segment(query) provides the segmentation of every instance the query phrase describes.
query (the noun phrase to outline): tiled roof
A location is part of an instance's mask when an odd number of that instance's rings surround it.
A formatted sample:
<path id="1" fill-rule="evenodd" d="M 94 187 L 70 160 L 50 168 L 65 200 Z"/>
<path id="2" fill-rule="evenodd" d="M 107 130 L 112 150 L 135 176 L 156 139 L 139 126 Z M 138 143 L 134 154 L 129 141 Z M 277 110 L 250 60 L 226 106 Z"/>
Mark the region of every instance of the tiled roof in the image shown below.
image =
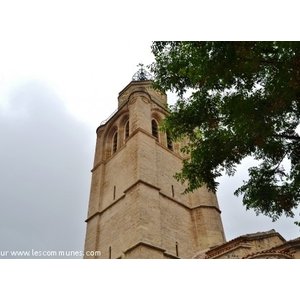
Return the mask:
<path id="1" fill-rule="evenodd" d="M 261 251 L 254 253 L 249 254 L 244 257 L 241 258 L 244 259 L 248 259 L 255 258 L 261 256 L 279 256 L 286 259 L 293 259 L 293 255 L 285 251 L 278 251 L 269 249 L 267 250 Z"/>
<path id="2" fill-rule="evenodd" d="M 198 253 L 193 257 L 195 258 L 202 259 L 206 259 L 214 257 L 230 250 L 236 247 L 241 246 L 245 246 L 249 245 L 249 242 L 256 239 L 260 239 L 268 237 L 277 236 L 284 242 L 286 242 L 286 240 L 277 232 L 273 229 L 265 232 L 259 232 L 250 234 L 246 234 L 238 237 L 229 241 L 226 243 L 220 245 L 208 250 L 202 251 Z"/>

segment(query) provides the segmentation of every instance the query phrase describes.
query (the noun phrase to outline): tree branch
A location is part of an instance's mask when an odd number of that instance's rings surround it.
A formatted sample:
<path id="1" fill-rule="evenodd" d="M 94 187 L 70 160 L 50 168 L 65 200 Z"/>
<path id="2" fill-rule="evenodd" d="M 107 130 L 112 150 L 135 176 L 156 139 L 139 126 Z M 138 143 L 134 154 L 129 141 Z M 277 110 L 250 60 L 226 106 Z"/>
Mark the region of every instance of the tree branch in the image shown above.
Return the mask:
<path id="1" fill-rule="evenodd" d="M 278 134 L 274 136 L 277 137 L 293 140 L 300 141 L 300 137 L 298 136 L 283 134 Z"/>

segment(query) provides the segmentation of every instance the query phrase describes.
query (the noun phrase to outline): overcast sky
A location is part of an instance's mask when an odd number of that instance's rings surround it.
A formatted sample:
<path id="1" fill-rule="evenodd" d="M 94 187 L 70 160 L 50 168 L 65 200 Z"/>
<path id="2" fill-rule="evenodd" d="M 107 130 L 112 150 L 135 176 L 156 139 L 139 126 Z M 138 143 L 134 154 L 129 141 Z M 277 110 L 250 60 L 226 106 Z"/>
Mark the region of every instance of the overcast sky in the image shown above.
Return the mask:
<path id="1" fill-rule="evenodd" d="M 117 108 L 117 95 L 130 81 L 139 63 L 150 64 L 153 59 L 150 48 L 151 39 L 145 41 L 145 35 L 139 30 L 139 17 L 130 21 L 133 26 L 128 39 L 123 35 L 114 40 L 112 36 L 107 35 L 108 25 L 98 20 L 106 13 L 97 6 L 95 1 L 86 1 L 84 6 L 75 2 L 47 1 L 10 1 L 0 5 L 0 122 L 0 250 L 39 251 L 43 250 L 82 251 L 84 246 L 85 226 L 89 196 L 89 192 L 96 136 L 95 131 L 99 124 Z M 283 219 L 275 223 L 266 217 L 257 217 L 253 211 L 245 211 L 240 199 L 232 195 L 234 191 L 246 177 L 247 161 L 234 178 L 222 178 L 218 196 L 227 241 L 243 234 L 275 229 L 287 240 L 299 236 L 299 230 L 290 219 Z M 176 99 L 170 94 L 168 100 L 172 103 Z M 118 19 L 122 6 L 115 18 Z"/>

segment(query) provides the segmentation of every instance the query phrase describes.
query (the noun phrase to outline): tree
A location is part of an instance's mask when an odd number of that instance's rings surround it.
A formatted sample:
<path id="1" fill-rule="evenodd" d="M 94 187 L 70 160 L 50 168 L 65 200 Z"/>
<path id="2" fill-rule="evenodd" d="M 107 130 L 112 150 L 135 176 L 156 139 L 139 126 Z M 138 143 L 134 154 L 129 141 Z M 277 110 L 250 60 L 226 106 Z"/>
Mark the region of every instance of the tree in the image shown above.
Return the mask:
<path id="1" fill-rule="evenodd" d="M 185 192 L 190 192 L 204 185 L 216 193 L 218 185 L 217 179 L 224 173 L 232 176 L 243 159 L 251 155 L 259 164 L 249 168 L 249 178 L 235 191 L 235 195 L 243 195 L 243 202 L 247 209 L 253 208 L 257 214 L 265 214 L 275 221 L 283 214 L 292 218 L 300 200 L 300 138 L 299 133 L 300 101 L 300 42 L 153 42 L 151 48 L 156 61 L 149 67 L 155 77 L 154 87 L 163 91 L 171 91 L 177 93 L 178 99 L 174 106 L 169 107 L 170 114 L 165 118 L 164 129 L 176 140 L 188 137 L 189 143 L 181 151 L 189 155 L 189 159 L 184 160 L 181 172 L 174 175 L 178 180 L 189 183 Z"/>

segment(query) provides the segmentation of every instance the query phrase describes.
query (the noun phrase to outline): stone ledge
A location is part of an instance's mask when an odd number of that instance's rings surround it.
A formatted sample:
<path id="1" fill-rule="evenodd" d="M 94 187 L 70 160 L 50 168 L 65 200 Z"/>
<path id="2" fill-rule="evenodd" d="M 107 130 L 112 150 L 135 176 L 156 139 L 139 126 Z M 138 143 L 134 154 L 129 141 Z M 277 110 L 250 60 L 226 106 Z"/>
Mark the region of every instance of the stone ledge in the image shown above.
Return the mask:
<path id="1" fill-rule="evenodd" d="M 153 245 L 146 242 L 140 241 L 142 242 L 139 242 L 135 244 L 129 248 L 125 250 L 121 251 L 125 254 L 139 246 L 146 246 L 156 250 L 161 251 L 165 253 L 166 250 L 160 247 L 156 246 Z"/>
<path id="2" fill-rule="evenodd" d="M 180 205 L 189 210 L 194 210 L 198 208 L 211 208 L 217 210 L 217 212 L 221 213 L 221 212 L 217 207 L 210 205 L 200 205 L 192 207 L 187 206 L 187 205 L 182 203 L 175 199 L 167 195 L 160 191 L 159 194 L 168 199 Z"/>
<path id="3" fill-rule="evenodd" d="M 180 205 L 186 209 L 191 211 L 200 208 L 208 208 L 217 210 L 217 212 L 221 213 L 221 212 L 218 208 L 214 206 L 204 205 L 200 205 L 192 207 L 190 207 L 167 195 L 162 192 L 161 192 L 160 188 L 157 187 L 153 185 L 142 180 L 137 180 L 137 181 L 130 186 L 130 187 L 125 190 L 123 195 L 114 201 L 102 210 L 94 213 L 94 214 L 88 217 L 85 221 L 86 222 L 87 222 L 92 219 L 92 218 L 98 214 L 101 214 L 111 207 L 115 205 L 117 203 L 122 199 L 125 198 L 127 192 L 134 187 L 139 184 L 143 184 L 150 187 L 155 189 L 159 191 L 159 194 L 168 199 Z"/>
<path id="4" fill-rule="evenodd" d="M 125 198 L 125 194 L 123 195 L 110 204 L 101 211 L 96 212 L 92 215 L 88 217 L 85 221 L 86 222 L 87 222 L 97 215 L 100 214 L 101 214 L 111 207 L 113 206 L 122 199 Z"/>
<path id="5" fill-rule="evenodd" d="M 159 191 L 160 191 L 160 188 L 157 187 L 142 180 L 137 180 L 137 181 L 130 186 L 130 187 L 125 190 L 123 195 L 117 199 L 115 200 L 110 204 L 106 207 L 100 211 L 96 212 L 92 215 L 88 217 L 85 221 L 86 222 L 87 222 L 97 215 L 100 214 L 101 214 L 111 207 L 115 205 L 117 203 L 122 199 L 125 198 L 126 194 L 129 190 L 133 188 L 137 185 L 141 183 L 142 184 L 146 185 Z"/>
<path id="6" fill-rule="evenodd" d="M 164 252 L 164 256 L 170 257 L 170 258 L 175 259 L 179 259 L 181 258 L 173 254 L 166 252 Z"/>
<path id="7" fill-rule="evenodd" d="M 155 189 L 159 191 L 160 191 L 160 187 L 159 189 L 158 187 L 146 182 L 147 181 L 142 180 L 138 180 L 134 183 L 124 191 L 125 194 L 135 186 L 139 184 L 143 184 Z"/>

